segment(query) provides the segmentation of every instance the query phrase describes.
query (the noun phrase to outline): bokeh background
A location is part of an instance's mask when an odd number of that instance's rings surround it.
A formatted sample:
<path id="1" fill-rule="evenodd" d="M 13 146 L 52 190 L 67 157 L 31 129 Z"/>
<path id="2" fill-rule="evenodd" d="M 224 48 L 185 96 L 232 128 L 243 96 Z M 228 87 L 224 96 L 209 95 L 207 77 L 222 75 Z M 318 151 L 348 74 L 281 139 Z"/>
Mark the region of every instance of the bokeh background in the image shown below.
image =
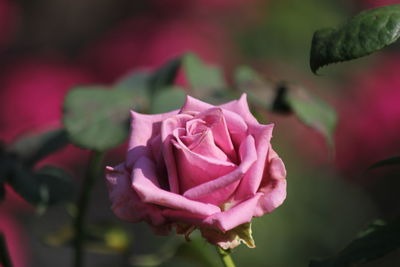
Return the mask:
<path id="1" fill-rule="evenodd" d="M 327 147 L 322 136 L 305 126 L 294 117 L 265 113 L 265 120 L 276 124 L 273 141 L 274 147 L 284 160 L 288 171 L 288 197 L 284 205 L 271 214 L 254 221 L 253 230 L 257 248 L 251 249 L 241 246 L 232 253 L 239 266 L 306 266 L 311 258 L 320 258 L 333 255 L 355 237 L 360 229 L 376 218 L 390 219 L 399 209 L 400 170 L 394 168 L 375 171 L 364 171 L 374 162 L 400 154 L 400 46 L 396 45 L 369 57 L 323 69 L 320 76 L 313 75 L 308 66 L 309 49 L 313 32 L 321 27 L 338 25 L 352 15 L 367 8 L 396 3 L 400 1 L 344 0 L 142 0 L 82 0 L 78 1 L 60 0 L 0 0 L 0 138 L 5 144 L 25 134 L 61 125 L 62 103 L 64 95 L 72 86 L 88 84 L 109 84 L 133 70 L 157 68 L 167 60 L 189 51 L 194 52 L 207 62 L 222 66 L 229 82 L 235 66 L 248 64 L 270 79 L 294 81 L 300 83 L 335 107 L 339 115 L 339 121 L 335 135 L 334 153 Z M 112 215 L 104 182 L 98 181 L 88 221 L 105 225 L 116 225 L 128 233 L 108 243 L 127 246 L 122 252 L 111 251 L 94 245 L 87 256 L 88 266 L 209 266 L 220 264 L 213 249 L 203 241 L 194 239 L 193 244 L 198 250 L 183 248 L 174 256 L 174 250 L 181 237 L 155 237 L 146 225 L 121 223 Z M 6 200 L 0 204 L 0 230 L 5 233 L 15 267 L 45 266 L 71 266 L 72 252 L 68 244 L 49 245 L 48 237 L 50 233 L 68 231 L 63 228 L 70 220 L 66 206 L 53 207 L 41 215 L 8 187 Z M 74 174 L 78 184 L 88 159 L 88 152 L 71 145 L 40 163 L 49 163 L 64 167 Z M 400 261 L 399 251 L 382 259 L 362 266 L 396 266 Z M 124 146 L 108 154 L 107 163 L 114 164 L 124 159 Z M 205 253 L 211 257 L 211 262 L 198 258 Z M 130 242 L 124 241 L 129 236 Z"/>

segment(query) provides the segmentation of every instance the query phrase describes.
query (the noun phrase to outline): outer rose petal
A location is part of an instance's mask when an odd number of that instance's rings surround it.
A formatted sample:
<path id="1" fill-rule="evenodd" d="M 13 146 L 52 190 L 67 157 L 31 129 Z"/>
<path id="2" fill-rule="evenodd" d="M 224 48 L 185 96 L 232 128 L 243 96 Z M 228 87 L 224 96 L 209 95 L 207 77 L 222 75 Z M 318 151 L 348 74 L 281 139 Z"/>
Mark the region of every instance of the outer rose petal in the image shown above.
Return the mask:
<path id="1" fill-rule="evenodd" d="M 239 100 L 235 100 L 222 105 L 220 106 L 223 108 L 231 111 L 236 113 L 242 117 L 246 122 L 246 123 L 251 124 L 259 125 L 258 121 L 257 120 L 252 114 L 250 111 L 247 100 L 247 94 L 243 93 L 240 98 Z"/>
<path id="2" fill-rule="evenodd" d="M 254 214 L 254 211 L 256 208 L 260 198 L 262 195 L 261 193 L 257 193 L 256 195 L 249 199 L 237 204 L 229 210 L 211 215 L 205 219 L 204 223 L 211 226 L 216 227 L 220 230 L 224 232 L 232 229 L 239 225 L 250 222 Z"/>
<path id="3" fill-rule="evenodd" d="M 186 211 L 196 214 L 207 216 L 215 213 L 220 212 L 220 208 L 214 205 L 206 204 L 188 199 L 180 195 L 166 191 L 158 187 L 154 163 L 146 157 L 141 157 L 136 163 L 133 169 L 132 177 L 133 177 L 132 185 L 142 201 L 146 203 L 150 203 L 162 206 L 162 207 Z"/>
<path id="4" fill-rule="evenodd" d="M 254 215 L 253 213 L 257 206 L 261 197 L 262 197 L 262 193 L 257 193 L 256 195 L 249 199 L 237 204 L 233 207 L 231 209 L 213 214 L 209 216 L 205 216 L 191 213 L 190 212 L 167 209 L 168 210 L 163 210 L 163 215 L 168 218 L 172 221 L 182 222 L 195 225 L 201 228 L 206 228 L 217 229 L 220 231 L 225 232 L 230 230 L 240 225 L 251 221 L 251 220 Z"/>
<path id="5" fill-rule="evenodd" d="M 161 121 L 162 121 L 178 113 L 177 110 L 166 113 L 153 115 L 147 115 L 138 113 L 131 111 L 132 120 L 131 121 L 131 132 L 128 147 L 127 157 L 126 164 L 128 168 L 132 168 L 134 164 L 137 159 L 143 156 L 152 157 L 152 152 L 149 145 L 149 140 L 160 133 L 161 125 Z"/>
<path id="6" fill-rule="evenodd" d="M 242 179 L 237 192 L 235 195 L 235 199 L 240 201 L 248 198 L 253 196 L 258 190 L 260 186 L 265 168 L 268 168 L 268 162 L 266 162 L 268 152 L 270 145 L 270 140 L 272 136 L 273 124 L 265 125 L 261 125 L 259 124 L 257 125 L 250 126 L 249 131 L 254 137 L 256 145 L 257 155 L 257 161 L 246 174 L 244 178 Z"/>
<path id="7" fill-rule="evenodd" d="M 263 194 L 259 201 L 257 208 L 255 209 L 254 216 L 259 217 L 266 213 L 269 213 L 282 204 L 286 197 L 286 170 L 283 162 L 280 158 L 272 148 L 269 148 L 268 163 L 269 168 L 264 175 L 262 183 L 259 190 Z"/>
<path id="8" fill-rule="evenodd" d="M 143 220 L 147 220 L 153 225 L 160 225 L 164 223 L 165 219 L 161 214 L 161 210 L 155 206 L 147 204 L 142 202 L 136 192 L 132 189 L 129 175 L 123 163 L 114 168 L 110 167 L 106 167 L 106 179 L 109 191 L 110 199 L 112 203 L 112 210 L 121 219 L 132 222 L 137 222 Z"/>

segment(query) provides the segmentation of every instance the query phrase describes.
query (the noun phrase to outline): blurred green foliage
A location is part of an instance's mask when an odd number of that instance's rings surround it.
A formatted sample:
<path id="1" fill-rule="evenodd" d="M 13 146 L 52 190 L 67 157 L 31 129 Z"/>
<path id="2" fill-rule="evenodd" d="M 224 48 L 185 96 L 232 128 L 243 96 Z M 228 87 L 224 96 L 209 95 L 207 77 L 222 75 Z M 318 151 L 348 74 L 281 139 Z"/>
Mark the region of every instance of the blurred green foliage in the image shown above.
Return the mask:
<path id="1" fill-rule="evenodd" d="M 239 38 L 240 43 L 244 53 L 247 57 L 259 60 L 264 59 L 283 61 L 290 64 L 295 64 L 304 70 L 308 69 L 308 59 L 310 48 L 310 40 L 315 29 L 326 27 L 337 24 L 345 19 L 349 11 L 340 6 L 340 1 L 316 0 L 305 0 L 301 1 L 293 0 L 287 0 L 281 1 L 273 0 L 266 7 L 266 14 L 261 23 L 259 23 L 251 30 Z"/>

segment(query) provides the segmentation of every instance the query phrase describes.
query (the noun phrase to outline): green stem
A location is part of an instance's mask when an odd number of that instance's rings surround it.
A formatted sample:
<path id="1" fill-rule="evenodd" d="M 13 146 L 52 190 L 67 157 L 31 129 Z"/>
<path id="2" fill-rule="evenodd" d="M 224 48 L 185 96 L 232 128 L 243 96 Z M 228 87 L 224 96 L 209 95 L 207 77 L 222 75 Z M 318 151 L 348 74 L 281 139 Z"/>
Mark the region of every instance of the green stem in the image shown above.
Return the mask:
<path id="1" fill-rule="evenodd" d="M 230 255 L 230 250 L 225 250 L 221 248 L 218 246 L 216 246 L 218 254 L 219 254 L 223 263 L 225 267 L 234 267 L 236 266 L 231 256 Z"/>
<path id="2" fill-rule="evenodd" d="M 3 234 L 1 232 L 0 235 L 0 266 L 6 267 L 10 267 L 14 266 L 12 265 L 8 250 L 6 244 L 5 238 Z"/>
<path id="3" fill-rule="evenodd" d="M 102 164 L 105 153 L 103 152 L 92 152 L 87 171 L 86 176 L 84 180 L 79 198 L 77 202 L 77 210 L 78 208 L 76 219 L 74 225 L 75 231 L 74 254 L 75 252 L 74 265 L 76 267 L 80 267 L 84 266 L 84 258 L 85 236 L 85 228 L 84 224 L 89 204 L 90 197 L 92 190 L 97 178 L 101 175 L 102 171 Z"/>

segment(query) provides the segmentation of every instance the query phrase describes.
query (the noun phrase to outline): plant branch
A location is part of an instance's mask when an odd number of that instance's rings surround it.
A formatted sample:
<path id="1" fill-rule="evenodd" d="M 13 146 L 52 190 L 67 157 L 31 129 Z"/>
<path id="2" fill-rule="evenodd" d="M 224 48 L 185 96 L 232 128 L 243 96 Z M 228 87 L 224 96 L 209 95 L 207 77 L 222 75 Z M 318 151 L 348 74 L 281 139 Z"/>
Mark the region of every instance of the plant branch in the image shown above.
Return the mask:
<path id="1" fill-rule="evenodd" d="M 90 198 L 92 190 L 97 178 L 101 175 L 102 171 L 102 164 L 105 152 L 101 152 L 93 151 L 90 160 L 86 176 L 84 180 L 79 198 L 77 202 L 77 208 L 78 210 L 74 225 L 75 234 L 74 251 L 75 255 L 74 260 L 74 267 L 84 267 L 84 258 L 85 238 L 86 234 L 85 227 L 85 220 L 88 209 L 89 203 Z"/>
<path id="2" fill-rule="evenodd" d="M 216 246 L 217 251 L 220 256 L 221 260 L 223 263 L 225 267 L 236 267 L 236 266 L 231 256 L 230 255 L 230 250 L 225 250 L 221 248 L 218 246 Z"/>

